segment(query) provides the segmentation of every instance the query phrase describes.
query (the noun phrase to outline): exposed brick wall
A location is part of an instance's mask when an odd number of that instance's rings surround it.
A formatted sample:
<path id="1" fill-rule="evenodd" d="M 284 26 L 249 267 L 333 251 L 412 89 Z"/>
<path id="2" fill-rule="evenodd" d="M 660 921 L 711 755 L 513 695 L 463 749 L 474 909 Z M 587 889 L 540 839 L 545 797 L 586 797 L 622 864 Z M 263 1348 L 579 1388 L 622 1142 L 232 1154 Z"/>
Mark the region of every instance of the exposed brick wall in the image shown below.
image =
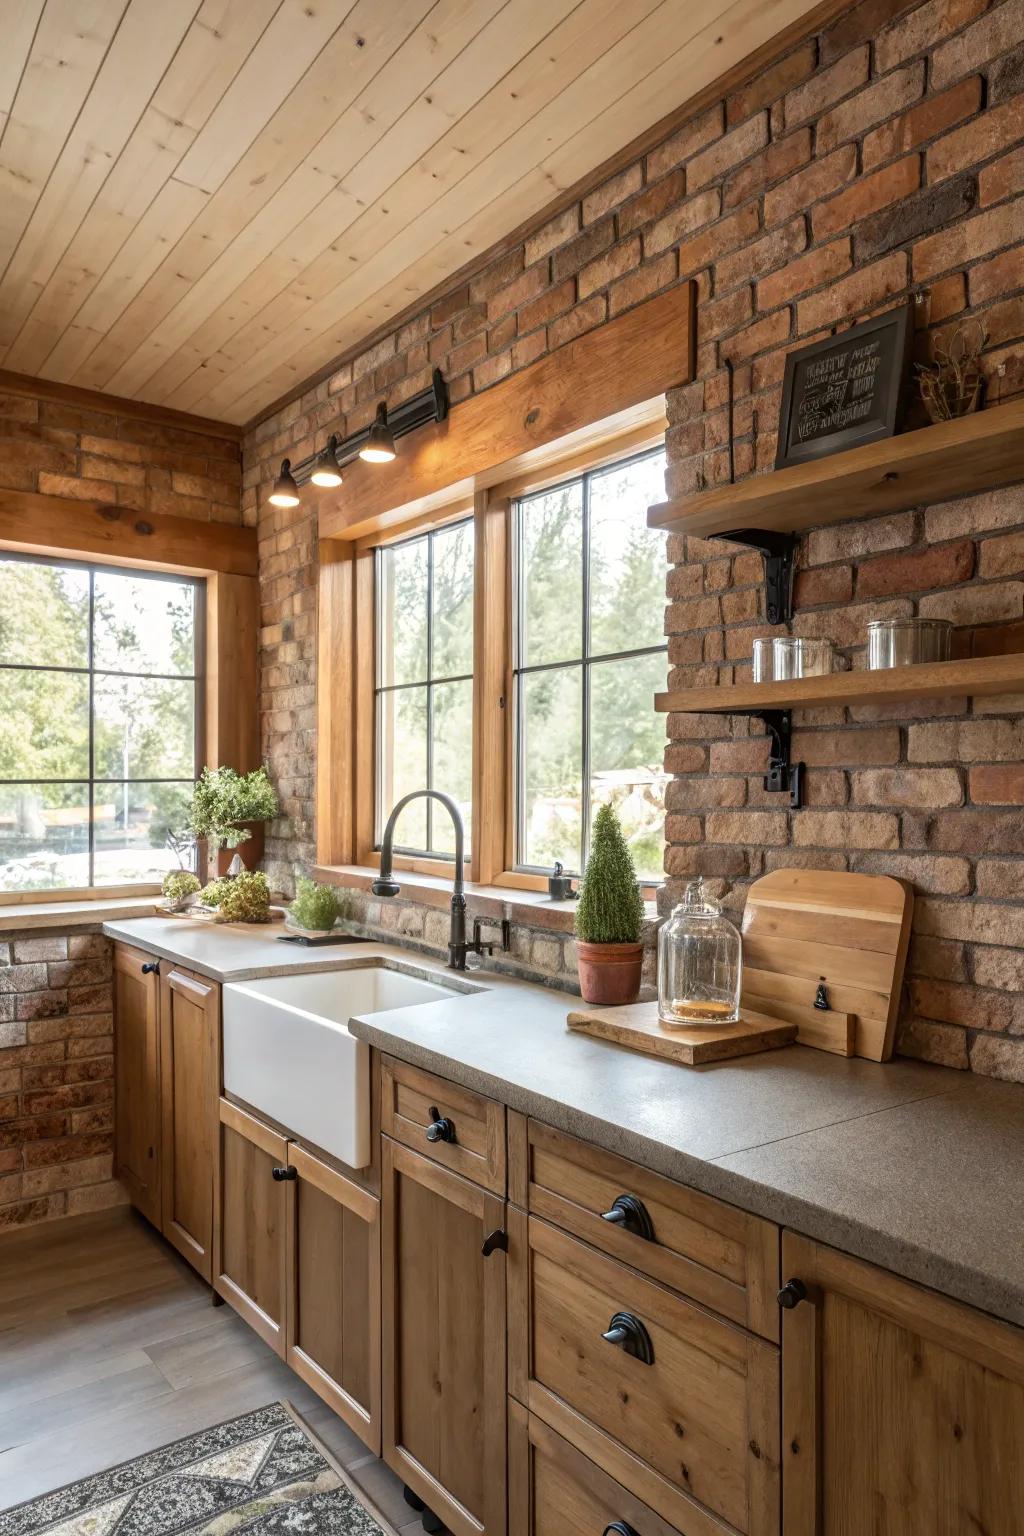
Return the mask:
<path id="1" fill-rule="evenodd" d="M 152 513 L 231 523 L 239 523 L 240 449 L 238 441 L 153 422 L 136 415 L 94 409 L 0 388 L 0 489 L 35 492 L 83 500 L 112 503 Z"/>
<path id="2" fill-rule="evenodd" d="M 0 933 L 0 1229 L 97 1209 L 122 1202 L 126 1196 L 113 1177 L 113 1089 L 112 948 L 101 932 L 76 930 L 67 934 Z"/>
<path id="3" fill-rule="evenodd" d="M 443 368 L 456 403 L 660 290 L 692 276 L 699 287 L 697 382 L 669 395 L 669 492 L 683 495 L 729 477 L 728 364 L 734 373 L 733 464 L 737 476 L 771 469 L 786 350 L 917 294 L 917 356 L 929 356 L 936 332 L 977 313 L 990 332 L 985 364 L 990 402 L 1024 389 L 1024 0 L 862 0 L 819 35 L 806 40 L 543 226 L 252 432 L 246 440 L 243 507 L 260 532 L 263 593 L 263 747 L 283 792 L 284 814 L 268 841 L 268 865 L 281 884 L 312 857 L 315 720 L 315 495 L 292 513 L 268 506 L 267 491 L 282 455 L 298 457 L 367 422 L 379 397 L 395 404 L 426 385 L 433 365 Z M 1024 907 L 1016 902 L 1024 828 L 1019 700 L 936 703 L 910 719 L 905 709 L 807 712 L 796 721 L 808 773 L 808 809 L 789 816 L 759 786 L 764 747 L 739 719 L 671 720 L 668 894 L 695 868 L 705 871 L 735 910 L 751 877 L 784 863 L 892 871 L 914 881 L 919 898 L 900 1048 L 906 1052 L 1024 1080 L 1024 1008 L 1019 999 Z M 1024 490 L 813 532 L 805 541 L 795 633 L 834 635 L 851 654 L 863 641 L 865 620 L 888 613 L 949 612 L 964 626 L 990 627 L 1024 618 Z M 671 539 L 667 626 L 675 683 L 727 682 L 745 663 L 754 633 L 765 633 L 757 557 L 719 544 Z"/>

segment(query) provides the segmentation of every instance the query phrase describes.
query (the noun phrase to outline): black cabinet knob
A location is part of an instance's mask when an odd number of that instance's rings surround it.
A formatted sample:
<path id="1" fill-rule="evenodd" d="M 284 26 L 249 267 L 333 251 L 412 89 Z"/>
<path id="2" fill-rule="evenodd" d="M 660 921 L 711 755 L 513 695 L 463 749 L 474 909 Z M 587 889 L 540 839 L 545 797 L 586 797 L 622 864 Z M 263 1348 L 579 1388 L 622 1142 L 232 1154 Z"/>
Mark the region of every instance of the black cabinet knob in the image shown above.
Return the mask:
<path id="1" fill-rule="evenodd" d="M 152 962 L 146 962 L 142 964 L 141 969 L 142 974 L 159 974 L 160 966 L 157 960 Z"/>
<path id="2" fill-rule="evenodd" d="M 278 1182 L 291 1182 L 297 1180 L 297 1169 L 293 1167 L 275 1167 L 272 1170 L 272 1178 Z"/>
<path id="3" fill-rule="evenodd" d="M 808 1297 L 808 1291 L 805 1283 L 797 1278 L 788 1281 L 778 1293 L 777 1298 L 778 1303 L 784 1310 L 792 1310 Z"/>
<path id="4" fill-rule="evenodd" d="M 603 1213 L 601 1219 L 606 1222 L 617 1225 L 646 1241 L 655 1241 L 653 1224 L 646 1208 L 638 1197 L 625 1193 L 617 1197 L 610 1210 Z"/>
<path id="5" fill-rule="evenodd" d="M 495 1229 L 485 1239 L 481 1250 L 483 1257 L 488 1257 L 497 1250 L 508 1252 L 508 1235 L 504 1229 Z"/>
<path id="6" fill-rule="evenodd" d="M 602 1338 L 609 1343 L 623 1348 L 624 1352 L 649 1365 L 654 1364 L 654 1354 L 653 1345 L 648 1332 L 642 1321 L 634 1315 L 624 1312 L 616 1312 L 610 1321 L 608 1329 L 602 1334 Z"/>
<path id="7" fill-rule="evenodd" d="M 447 1117 L 441 1115 L 436 1106 L 430 1106 L 429 1113 L 431 1122 L 426 1128 L 425 1134 L 428 1141 L 432 1143 L 442 1142 L 451 1144 L 456 1142 L 456 1133 L 454 1121 Z"/>

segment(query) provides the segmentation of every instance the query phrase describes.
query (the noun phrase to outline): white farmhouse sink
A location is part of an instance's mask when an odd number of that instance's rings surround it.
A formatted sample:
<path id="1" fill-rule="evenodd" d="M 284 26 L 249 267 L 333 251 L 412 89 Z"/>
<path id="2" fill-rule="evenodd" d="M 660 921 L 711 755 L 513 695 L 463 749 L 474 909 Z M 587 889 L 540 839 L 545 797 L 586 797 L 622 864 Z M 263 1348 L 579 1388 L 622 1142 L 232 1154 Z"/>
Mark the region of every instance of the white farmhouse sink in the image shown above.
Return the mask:
<path id="1" fill-rule="evenodd" d="M 354 1016 L 437 1001 L 451 995 L 452 989 L 380 965 L 336 971 L 291 975 L 224 984 L 223 1007 L 224 1089 L 287 1129 L 356 1169 L 370 1162 L 369 1083 L 369 1047 L 348 1032 L 348 1020 Z"/>

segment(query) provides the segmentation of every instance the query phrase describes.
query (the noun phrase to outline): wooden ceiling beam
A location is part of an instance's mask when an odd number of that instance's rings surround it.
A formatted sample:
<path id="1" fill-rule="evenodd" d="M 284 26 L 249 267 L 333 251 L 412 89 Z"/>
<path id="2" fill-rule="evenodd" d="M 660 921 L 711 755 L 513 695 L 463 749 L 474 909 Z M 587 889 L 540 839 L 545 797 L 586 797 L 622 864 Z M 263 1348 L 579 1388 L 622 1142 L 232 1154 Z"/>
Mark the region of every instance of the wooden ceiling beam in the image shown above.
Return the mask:
<path id="1" fill-rule="evenodd" d="M 84 410 L 118 416 L 240 443 L 245 430 L 236 424 L 195 415 L 167 407 L 155 405 L 77 386 L 0 369 L 0 394 L 34 398 L 65 404 Z"/>

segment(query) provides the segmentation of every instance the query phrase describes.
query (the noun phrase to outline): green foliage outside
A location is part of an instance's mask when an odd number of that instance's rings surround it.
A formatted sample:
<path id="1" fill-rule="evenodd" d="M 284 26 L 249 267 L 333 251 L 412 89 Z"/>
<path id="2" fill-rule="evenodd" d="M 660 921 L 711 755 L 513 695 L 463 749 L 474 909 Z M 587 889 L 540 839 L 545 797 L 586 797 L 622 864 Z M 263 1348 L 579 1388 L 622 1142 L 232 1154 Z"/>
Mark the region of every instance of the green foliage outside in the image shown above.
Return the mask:
<path id="1" fill-rule="evenodd" d="M 201 888 L 201 883 L 195 874 L 190 871 L 182 870 L 176 870 L 168 873 L 164 878 L 162 884 L 162 893 L 167 900 L 175 902 L 199 892 Z"/>
<path id="2" fill-rule="evenodd" d="M 333 928 L 338 917 L 347 914 L 348 903 L 333 886 L 318 883 L 306 877 L 299 877 L 296 883 L 296 896 L 289 909 L 292 919 L 303 928 L 314 931 L 328 931 Z"/>
<path id="3" fill-rule="evenodd" d="M 624 838 L 618 816 L 609 804 L 600 807 L 595 815 L 591 850 L 581 885 L 575 920 L 577 938 L 590 943 L 636 943 L 640 941 L 644 916 L 644 907 L 633 860 Z"/>
<path id="4" fill-rule="evenodd" d="M 265 874 L 260 871 L 242 873 L 229 880 L 218 883 L 225 888 L 220 891 L 216 921 L 226 923 L 260 923 L 269 921 L 269 888 Z"/>
<path id="5" fill-rule="evenodd" d="M 237 824 L 250 821 L 268 821 L 278 814 L 279 803 L 265 766 L 241 775 L 229 767 L 205 768 L 193 791 L 188 814 L 189 826 L 196 839 L 207 840 L 211 852 L 221 847 L 235 848 L 251 836 L 251 831 Z"/>

